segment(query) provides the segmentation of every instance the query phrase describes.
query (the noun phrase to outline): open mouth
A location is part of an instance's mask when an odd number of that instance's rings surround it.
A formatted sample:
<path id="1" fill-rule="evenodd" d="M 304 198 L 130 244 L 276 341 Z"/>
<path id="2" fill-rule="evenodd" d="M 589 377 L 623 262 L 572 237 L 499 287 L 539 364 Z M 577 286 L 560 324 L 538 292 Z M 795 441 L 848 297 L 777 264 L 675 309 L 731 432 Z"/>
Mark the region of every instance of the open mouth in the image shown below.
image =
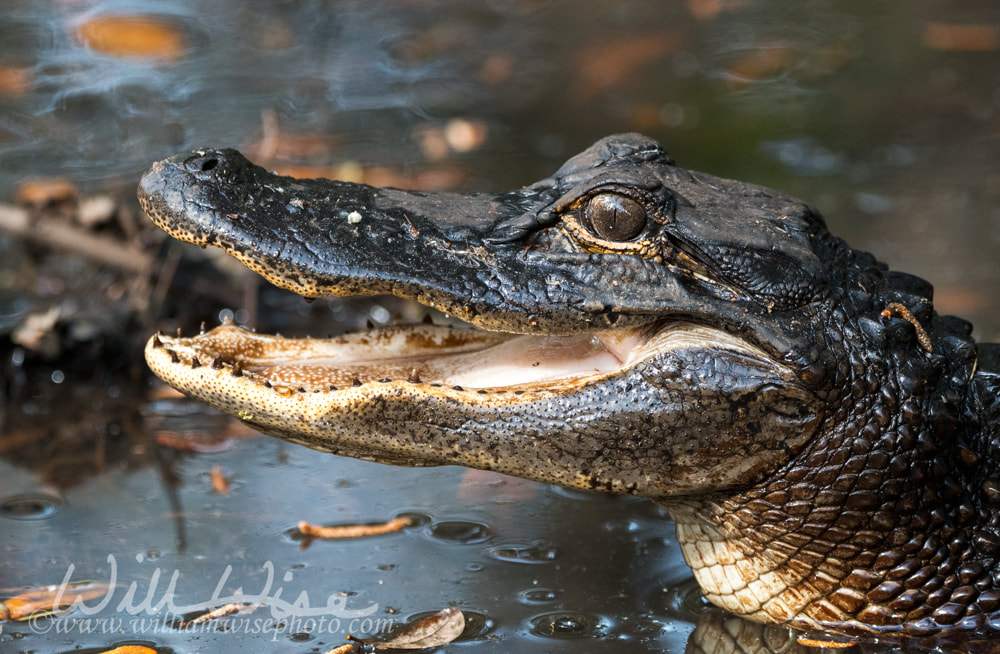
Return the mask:
<path id="1" fill-rule="evenodd" d="M 434 392 L 437 388 L 477 394 L 514 394 L 567 391 L 629 370 L 649 358 L 669 351 L 710 348 L 744 354 L 759 360 L 769 358 L 763 351 L 732 335 L 711 327 L 682 321 L 660 320 L 639 327 L 564 335 L 525 335 L 423 324 L 385 327 L 326 339 L 295 339 L 259 334 L 226 323 L 209 332 L 188 338 L 154 335 L 147 348 L 147 355 L 156 373 L 184 392 L 194 392 L 207 375 L 243 378 L 242 383 L 256 383 L 279 393 L 333 393 L 403 383 L 412 391 Z"/>

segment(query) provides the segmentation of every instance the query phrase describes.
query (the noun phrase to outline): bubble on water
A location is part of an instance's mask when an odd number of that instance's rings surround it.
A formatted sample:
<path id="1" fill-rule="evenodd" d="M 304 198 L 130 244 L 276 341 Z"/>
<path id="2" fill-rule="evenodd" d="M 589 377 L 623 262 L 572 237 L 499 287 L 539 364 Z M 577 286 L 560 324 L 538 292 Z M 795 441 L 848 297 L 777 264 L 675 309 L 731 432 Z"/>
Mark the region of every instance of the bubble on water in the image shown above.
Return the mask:
<path id="1" fill-rule="evenodd" d="M 61 499 L 55 496 L 41 493 L 26 493 L 8 497 L 0 500 L 0 516 L 22 520 L 34 520 L 48 518 L 55 514 L 58 508 L 62 503 Z"/>
<path id="2" fill-rule="evenodd" d="M 548 563 L 556 559 L 558 555 L 558 549 L 542 541 L 538 541 L 530 546 L 507 546 L 491 548 L 489 552 L 490 556 L 501 561 L 532 564 L 539 564 Z"/>
<path id="3" fill-rule="evenodd" d="M 532 634 L 548 638 L 563 639 L 572 639 L 602 636 L 607 630 L 608 626 L 600 615 L 580 612 L 559 611 L 538 615 L 530 619 L 531 626 L 530 630 Z"/>
<path id="4" fill-rule="evenodd" d="M 465 544 L 470 544 L 484 542 L 493 536 L 486 525 L 470 521 L 441 521 L 433 524 L 428 532 L 434 539 Z"/>
<path id="5" fill-rule="evenodd" d="M 562 594 L 561 592 L 553 589 L 543 588 L 532 588 L 519 592 L 519 598 L 522 603 L 529 604 L 542 604 L 551 603 L 559 600 Z"/>

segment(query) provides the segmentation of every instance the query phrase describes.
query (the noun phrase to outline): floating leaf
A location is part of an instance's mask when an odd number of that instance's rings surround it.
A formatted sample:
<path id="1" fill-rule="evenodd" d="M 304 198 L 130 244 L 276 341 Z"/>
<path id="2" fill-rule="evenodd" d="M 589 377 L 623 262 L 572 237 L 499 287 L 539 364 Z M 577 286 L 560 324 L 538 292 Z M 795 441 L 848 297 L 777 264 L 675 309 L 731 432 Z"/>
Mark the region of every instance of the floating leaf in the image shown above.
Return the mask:
<path id="1" fill-rule="evenodd" d="M 10 65 L 0 64 L 0 95 L 6 95 L 15 97 L 24 95 L 29 90 L 33 83 L 31 73 L 29 69 Z"/>
<path id="2" fill-rule="evenodd" d="M 53 206 L 69 204 L 76 204 L 78 195 L 77 187 L 66 178 L 56 177 L 42 177 L 22 180 L 16 187 L 15 202 L 20 206 L 36 209 L 40 209 Z"/>
<path id="3" fill-rule="evenodd" d="M 978 52 L 994 51 L 1000 49 L 1000 24 L 961 24 L 930 22 L 925 25 L 923 41 L 927 47 L 938 50 Z"/>
<path id="4" fill-rule="evenodd" d="M 460 636 L 465 628 L 465 616 L 458 608 L 450 607 L 408 625 L 388 641 L 377 641 L 363 640 L 348 635 L 348 639 L 379 649 L 396 649 L 413 650 L 437 647 L 451 642 Z"/>
<path id="5" fill-rule="evenodd" d="M 77 37 L 81 42 L 92 50 L 105 54 L 125 58 L 137 58 L 175 61 L 183 58 L 187 46 L 184 37 L 178 29 L 164 18 L 156 16 L 132 15 L 98 17 L 79 25 L 77 29 Z"/>
<path id="6" fill-rule="evenodd" d="M 229 480 L 224 475 L 220 466 L 213 466 L 211 473 L 211 480 L 213 488 L 216 493 L 227 496 L 230 494 L 230 487 Z"/>
<path id="7" fill-rule="evenodd" d="M 85 601 L 105 595 L 111 587 L 108 583 L 85 581 L 66 585 L 55 585 L 33 588 L 10 598 L 0 601 L 0 620 L 19 621 L 48 616 L 69 607 L 76 601 Z"/>
<path id="8" fill-rule="evenodd" d="M 129 645 L 116 648 L 115 649 L 102 652 L 99 654 L 157 654 L 156 650 L 143 646 Z"/>

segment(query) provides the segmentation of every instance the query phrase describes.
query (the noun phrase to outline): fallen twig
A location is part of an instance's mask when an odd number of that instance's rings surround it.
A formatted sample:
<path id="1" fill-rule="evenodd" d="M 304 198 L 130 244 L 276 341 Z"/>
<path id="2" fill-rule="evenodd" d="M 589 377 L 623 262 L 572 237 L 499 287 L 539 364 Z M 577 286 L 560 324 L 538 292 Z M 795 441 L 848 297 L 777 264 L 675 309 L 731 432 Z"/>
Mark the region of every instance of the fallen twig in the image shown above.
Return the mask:
<path id="1" fill-rule="evenodd" d="M 314 538 L 327 539 L 336 539 L 355 538 L 379 535 L 396 532 L 412 524 L 412 519 L 408 517 L 399 517 L 384 523 L 367 525 L 353 525 L 325 526 L 313 525 L 301 520 L 298 526 L 299 530 L 303 535 Z"/>
<path id="2" fill-rule="evenodd" d="M 34 216 L 29 211 L 13 206 L 0 204 L 0 229 L 20 238 L 31 240 L 45 246 L 75 253 L 100 263 L 135 273 L 146 274 L 153 268 L 154 256 L 134 246 L 118 240 L 94 234 L 89 231 L 56 219 Z"/>

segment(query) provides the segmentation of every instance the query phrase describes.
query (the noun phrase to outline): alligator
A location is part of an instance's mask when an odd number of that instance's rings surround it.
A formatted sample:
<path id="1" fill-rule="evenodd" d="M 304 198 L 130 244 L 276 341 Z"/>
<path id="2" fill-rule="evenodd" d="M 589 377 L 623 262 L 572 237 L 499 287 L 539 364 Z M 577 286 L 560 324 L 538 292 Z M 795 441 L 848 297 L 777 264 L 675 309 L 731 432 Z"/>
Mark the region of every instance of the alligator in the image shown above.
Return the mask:
<path id="1" fill-rule="evenodd" d="M 219 247 L 276 285 L 304 296 L 390 294 L 416 301 L 469 324 L 393 325 L 325 339 L 291 339 L 255 333 L 228 322 L 193 337 L 154 335 L 145 347 L 148 364 L 167 383 L 265 433 L 337 455 L 408 466 L 453 464 L 491 470 L 565 487 L 646 496 L 668 507 L 685 558 L 709 602 L 753 621 L 848 633 L 934 634 L 952 630 L 990 631 L 1000 614 L 1000 346 L 974 342 L 968 321 L 934 312 L 930 283 L 888 267 L 831 235 L 819 213 L 796 198 L 759 186 L 682 169 L 656 141 L 635 133 L 603 138 L 543 180 L 518 190 L 490 194 L 427 193 L 328 180 L 295 179 L 270 173 L 231 149 L 201 149 L 157 162 L 142 179 L 138 195 L 144 211 L 159 227 L 182 241 Z"/>

